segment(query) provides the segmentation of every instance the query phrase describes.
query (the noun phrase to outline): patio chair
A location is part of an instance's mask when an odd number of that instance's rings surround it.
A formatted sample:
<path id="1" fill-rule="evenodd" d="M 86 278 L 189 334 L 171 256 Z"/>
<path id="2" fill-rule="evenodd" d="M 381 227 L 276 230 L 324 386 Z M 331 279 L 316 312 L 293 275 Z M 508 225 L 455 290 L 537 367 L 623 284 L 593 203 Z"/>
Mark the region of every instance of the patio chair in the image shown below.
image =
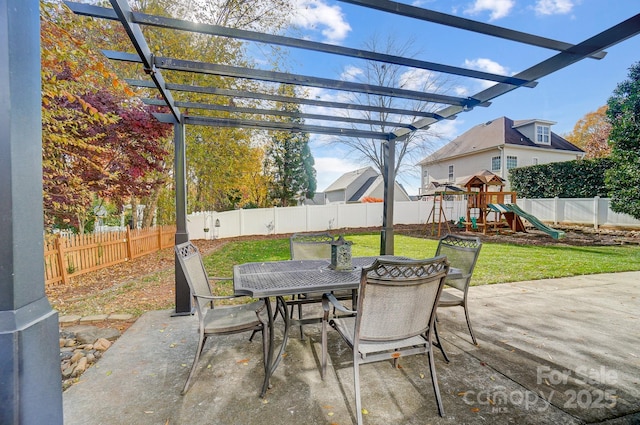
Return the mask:
<path id="1" fill-rule="evenodd" d="M 330 259 L 331 255 L 331 243 L 336 239 L 328 233 L 295 233 L 290 238 L 290 255 L 292 260 Z M 295 306 L 297 306 L 298 318 L 301 322 L 303 318 L 302 309 L 303 304 L 318 303 L 322 302 L 322 293 L 304 293 L 295 295 L 288 302 L 291 306 L 290 316 L 293 320 Z M 335 292 L 336 297 L 341 300 L 352 299 L 355 291 L 350 291 L 347 290 Z M 299 326 L 302 340 L 305 340 L 302 321 Z M 316 319 L 306 319 L 310 322 L 316 321 L 321 322 L 321 316 Z"/>
<path id="2" fill-rule="evenodd" d="M 189 286 L 198 318 L 198 344 L 191 369 L 182 391 L 183 396 L 188 390 L 206 341 L 208 337 L 216 335 L 224 335 L 250 331 L 258 331 L 262 332 L 263 356 L 263 363 L 267 356 L 268 342 L 267 327 L 261 315 L 266 305 L 263 300 L 245 304 L 219 307 L 215 306 L 214 301 L 237 298 L 236 296 L 214 296 L 211 289 L 210 283 L 215 281 L 232 280 L 232 278 L 208 278 L 201 256 L 196 246 L 189 241 L 175 246 L 175 252 Z"/>
<path id="3" fill-rule="evenodd" d="M 438 307 L 449 307 L 462 306 L 464 311 L 468 328 L 474 345 L 478 345 L 470 321 L 467 302 L 469 285 L 472 277 L 473 272 L 482 244 L 478 237 L 459 236 L 450 234 L 440 238 L 436 255 L 446 255 L 451 267 L 458 269 L 462 272 L 462 278 L 447 278 L 445 281 L 445 289 L 441 295 Z"/>
<path id="4" fill-rule="evenodd" d="M 333 327 L 353 351 L 353 360 L 357 423 L 362 425 L 362 411 L 360 390 L 359 365 L 365 363 L 389 360 L 397 367 L 399 357 L 417 354 L 427 354 L 434 391 L 439 415 L 443 416 L 444 412 L 439 391 L 432 348 L 433 342 L 435 311 L 449 267 L 447 260 L 443 255 L 432 259 L 420 260 L 390 260 L 378 259 L 369 267 L 362 270 L 361 279 L 357 303 L 357 311 L 350 311 L 343 306 L 330 294 L 324 294 L 323 299 L 322 344 L 321 375 L 324 380 L 327 362 L 327 326 Z M 352 316 L 328 319 L 329 311 L 332 305 L 337 309 L 346 313 L 356 313 Z"/>

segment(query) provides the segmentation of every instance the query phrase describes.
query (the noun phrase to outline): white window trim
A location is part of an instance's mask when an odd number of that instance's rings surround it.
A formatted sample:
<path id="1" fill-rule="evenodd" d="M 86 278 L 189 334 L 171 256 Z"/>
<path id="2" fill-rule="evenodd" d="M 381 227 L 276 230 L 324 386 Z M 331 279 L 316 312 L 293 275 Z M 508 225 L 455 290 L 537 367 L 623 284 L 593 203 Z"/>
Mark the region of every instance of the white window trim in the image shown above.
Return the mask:
<path id="1" fill-rule="evenodd" d="M 551 143 L 551 133 L 550 126 L 546 125 L 536 124 L 535 127 L 535 143 L 537 144 L 550 145 Z M 539 131 L 542 136 L 542 140 L 539 140 L 538 135 L 539 137 Z M 544 129 L 546 128 L 547 132 L 545 135 Z"/>
<path id="2" fill-rule="evenodd" d="M 505 165 L 507 169 L 508 170 L 519 167 L 518 166 L 518 157 L 514 155 L 507 155 L 505 163 Z M 509 167 L 510 159 L 512 160 L 515 159 L 515 166 Z"/>
<path id="3" fill-rule="evenodd" d="M 501 162 L 502 157 L 500 156 L 496 156 L 491 158 L 491 162 L 490 169 L 492 172 L 497 171 L 501 171 L 502 161 Z M 496 168 L 493 167 L 493 162 L 496 158 L 498 161 L 498 167 Z"/>

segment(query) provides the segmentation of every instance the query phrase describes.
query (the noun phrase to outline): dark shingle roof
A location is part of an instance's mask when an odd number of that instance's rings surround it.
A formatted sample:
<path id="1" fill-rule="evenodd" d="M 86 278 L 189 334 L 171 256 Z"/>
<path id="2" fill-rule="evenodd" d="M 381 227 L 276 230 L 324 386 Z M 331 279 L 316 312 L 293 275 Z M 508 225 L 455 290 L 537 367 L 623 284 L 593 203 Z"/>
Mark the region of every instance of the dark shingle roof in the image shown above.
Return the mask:
<path id="1" fill-rule="evenodd" d="M 349 202 L 357 202 L 366 192 L 370 187 L 378 178 L 378 176 L 372 176 L 363 183 L 363 184 L 354 194 L 348 201 Z"/>
<path id="2" fill-rule="evenodd" d="M 456 138 L 431 155 L 424 159 L 418 164 L 424 164 L 441 160 L 452 157 L 471 154 L 475 152 L 507 144 L 513 145 L 528 146 L 544 149 L 559 150 L 581 152 L 583 151 L 555 133 L 551 132 L 551 145 L 536 144 L 514 127 L 514 121 L 506 117 L 500 117 L 500 118 L 478 125 L 469 130 Z M 530 122 L 534 122 L 536 120 L 523 120 L 516 123 L 520 124 Z"/>

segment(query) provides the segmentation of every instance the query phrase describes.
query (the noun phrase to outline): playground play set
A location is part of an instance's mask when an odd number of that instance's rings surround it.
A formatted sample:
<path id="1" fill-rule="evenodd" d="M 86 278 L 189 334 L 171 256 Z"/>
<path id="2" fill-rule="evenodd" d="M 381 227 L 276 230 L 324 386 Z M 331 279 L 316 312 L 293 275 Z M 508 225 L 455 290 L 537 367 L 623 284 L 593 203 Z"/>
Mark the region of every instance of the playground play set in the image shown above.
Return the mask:
<path id="1" fill-rule="evenodd" d="M 459 179 L 456 185 L 432 183 L 431 187 L 424 196 L 433 196 L 433 206 L 426 223 L 430 227 L 432 236 L 436 229 L 439 238 L 444 224 L 450 233 L 450 224 L 446 217 L 445 204 L 454 200 L 466 200 L 466 208 L 465 215 L 460 215 L 457 222 L 457 227 L 463 227 L 468 231 L 480 231 L 484 234 L 506 228 L 513 232 L 527 232 L 522 218 L 526 220 L 530 225 L 548 234 L 556 240 L 565 236 L 564 232 L 547 226 L 534 216 L 526 212 L 516 205 L 516 192 L 503 192 L 504 180 L 486 169 L 477 174 Z"/>

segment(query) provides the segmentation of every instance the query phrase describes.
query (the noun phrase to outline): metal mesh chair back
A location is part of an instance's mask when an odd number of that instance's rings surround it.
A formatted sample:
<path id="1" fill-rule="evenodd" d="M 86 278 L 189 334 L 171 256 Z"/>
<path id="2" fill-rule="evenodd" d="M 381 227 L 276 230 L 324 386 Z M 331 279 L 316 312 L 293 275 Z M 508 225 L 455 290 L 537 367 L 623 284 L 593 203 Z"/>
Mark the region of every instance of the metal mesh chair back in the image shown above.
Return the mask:
<path id="1" fill-rule="evenodd" d="M 451 286 L 464 291 L 468 285 L 472 275 L 482 244 L 478 237 L 470 237 L 451 235 L 449 234 L 440 239 L 436 253 L 436 256 L 442 255 L 446 256 L 451 267 L 461 270 L 462 274 L 462 278 L 458 279 L 447 279 L 447 285 Z"/>
<path id="2" fill-rule="evenodd" d="M 186 279 L 190 288 L 192 295 L 203 296 L 211 296 L 212 294 L 207 274 L 199 252 L 196 246 L 189 242 L 176 246 L 176 253 L 180 264 L 185 274 Z M 213 304 L 210 300 L 194 297 L 195 306 L 200 316 L 208 304 L 213 309 Z"/>
<path id="3" fill-rule="evenodd" d="M 334 237 L 327 233 L 316 233 L 312 234 L 295 234 L 290 237 L 290 254 L 292 260 L 321 259 L 327 259 L 331 257 L 331 244 L 334 240 Z"/>
<path id="4" fill-rule="evenodd" d="M 420 260 L 395 261 L 379 259 L 370 267 L 363 270 L 358 302 L 356 326 L 356 339 L 363 341 L 386 341 L 402 339 L 423 334 L 428 330 L 435 313 L 435 307 L 449 268 L 446 257 L 441 256 L 432 259 Z"/>
<path id="5" fill-rule="evenodd" d="M 198 317 L 198 344 L 190 372 L 181 393 L 186 394 L 194 375 L 207 338 L 216 335 L 223 335 L 250 331 L 254 333 L 259 331 L 262 335 L 263 354 L 265 362 L 265 375 L 267 371 L 267 363 L 266 363 L 268 347 L 266 327 L 260 314 L 265 306 L 264 300 L 248 303 L 222 307 L 214 310 L 214 299 L 220 300 L 235 298 L 237 296 L 213 296 L 208 276 L 203 263 L 202 258 L 196 246 L 189 242 L 175 245 L 176 256 L 189 286 Z M 217 280 L 231 280 L 227 278 L 213 278 Z M 249 340 L 253 339 L 253 333 Z"/>

